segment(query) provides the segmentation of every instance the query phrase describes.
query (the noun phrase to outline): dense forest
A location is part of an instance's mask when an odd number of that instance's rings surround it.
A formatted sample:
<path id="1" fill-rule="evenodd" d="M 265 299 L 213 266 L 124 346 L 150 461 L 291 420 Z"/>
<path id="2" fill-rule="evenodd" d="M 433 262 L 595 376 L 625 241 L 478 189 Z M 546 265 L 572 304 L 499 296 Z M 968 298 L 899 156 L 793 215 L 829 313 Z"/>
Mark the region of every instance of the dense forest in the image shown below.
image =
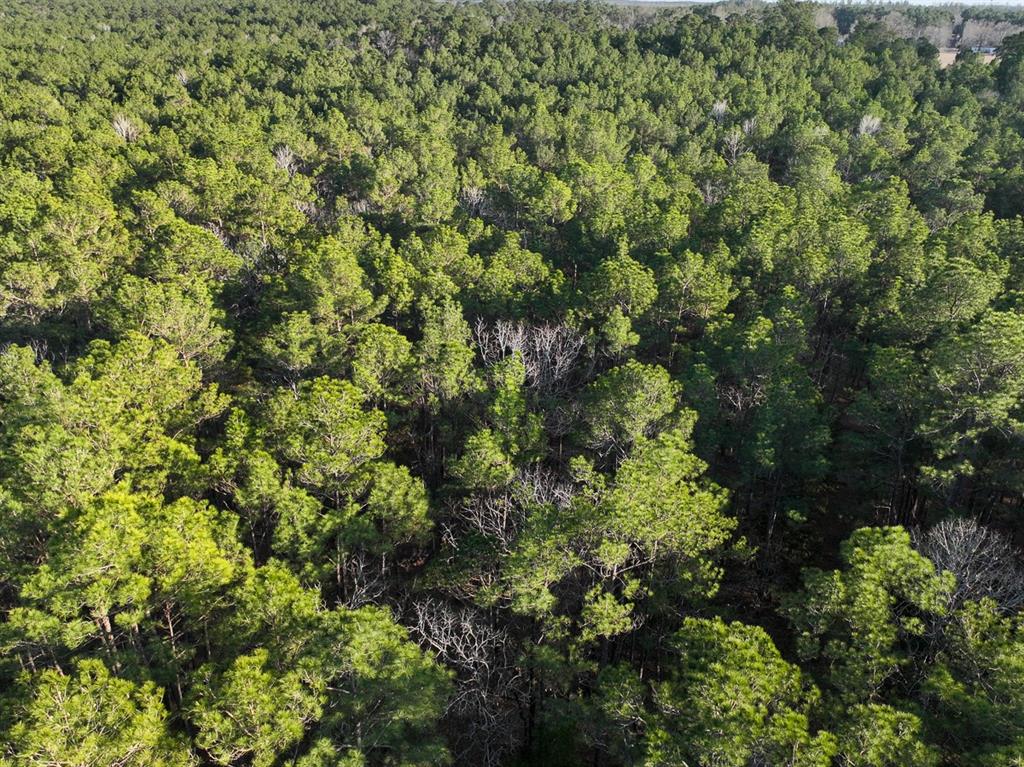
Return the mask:
<path id="1" fill-rule="evenodd" d="M 968 52 L 942 70 L 934 44 L 847 9 L 844 26 L 819 26 L 821 8 L 785 1 L 726 16 L 712 7 L 655 10 L 582 3 L 312 0 L 4 0 L 0 13 L 0 764 L 4 767 L 461 767 L 1010 767 L 1024 764 L 1024 77 L 1024 35 L 1008 35 L 991 64 Z"/>

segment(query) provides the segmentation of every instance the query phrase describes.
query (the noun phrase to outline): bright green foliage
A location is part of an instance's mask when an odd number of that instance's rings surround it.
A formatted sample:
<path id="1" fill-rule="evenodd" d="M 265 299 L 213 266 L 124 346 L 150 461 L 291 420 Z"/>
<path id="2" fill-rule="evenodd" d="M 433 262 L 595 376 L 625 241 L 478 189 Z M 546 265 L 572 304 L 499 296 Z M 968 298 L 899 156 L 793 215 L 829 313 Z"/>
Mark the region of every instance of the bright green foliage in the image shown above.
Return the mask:
<path id="1" fill-rule="evenodd" d="M 279 321 L 274 324 L 258 342 L 258 351 L 262 364 L 278 375 L 286 382 L 293 383 L 301 379 L 311 371 L 316 370 L 317 365 L 323 358 L 331 356 L 332 338 L 327 326 L 315 324 L 307 311 L 285 312 Z"/>
<path id="2" fill-rule="evenodd" d="M 826 467 L 822 451 L 829 437 L 820 408 L 820 399 L 799 359 L 807 352 L 803 331 L 804 323 L 792 309 L 784 305 L 772 318 L 761 316 L 744 325 L 733 322 L 713 328 L 708 334 L 705 349 L 691 373 L 690 396 L 697 402 L 703 439 L 734 451 L 743 470 L 750 479 L 784 473 L 801 478 L 813 478 L 821 475 Z"/>
<path id="3" fill-rule="evenodd" d="M 928 228 L 920 213 L 911 203 L 905 183 L 895 177 L 888 181 L 883 189 L 873 194 L 860 194 L 854 203 L 862 209 L 873 241 L 873 251 L 864 286 L 868 292 L 867 301 L 862 311 L 864 324 L 882 334 L 908 330 L 906 325 L 921 321 L 916 312 L 907 312 L 908 302 L 912 302 L 915 289 L 924 282 L 926 265 L 925 244 L 928 234 Z"/>
<path id="4" fill-rule="evenodd" d="M 515 472 L 515 465 L 503 446 L 503 440 L 490 429 L 484 428 L 467 438 L 462 456 L 454 462 L 449 471 L 467 488 L 488 489 L 500 488 L 511 480 Z"/>
<path id="5" fill-rule="evenodd" d="M 930 415 L 925 420 L 921 429 L 934 445 L 937 459 L 951 465 L 951 470 L 969 474 L 975 470 L 970 462 L 978 441 L 984 434 L 1019 430 L 1021 426 L 1015 415 L 1024 389 L 1024 316 L 1016 313 L 991 312 L 986 314 L 972 327 L 937 346 L 929 361 L 929 384 L 935 395 Z"/>
<path id="6" fill-rule="evenodd" d="M 1024 641 L 1019 618 L 1009 619 L 1000 615 L 997 606 L 989 600 L 968 603 L 946 627 L 946 648 L 925 683 L 926 693 L 936 710 L 933 726 L 936 739 L 947 744 L 948 749 L 964 756 L 957 758 L 956 764 L 1011 764 L 1022 755 L 1021 746 L 1024 741 Z M 971 721 L 971 728 L 956 726 L 963 721 Z"/>
<path id="7" fill-rule="evenodd" d="M 932 767 L 939 764 L 939 753 L 921 741 L 921 722 L 919 716 L 884 705 L 866 704 L 853 706 L 847 715 L 847 720 L 839 732 L 839 752 L 838 763 L 844 767 L 864 766 L 869 767 Z"/>
<path id="8" fill-rule="evenodd" d="M 538 456 L 544 438 L 542 419 L 529 411 L 529 404 L 524 391 L 526 376 L 525 367 L 520 354 L 498 362 L 490 371 L 495 396 L 488 409 L 489 417 L 511 455 L 529 458 Z"/>
<path id="9" fill-rule="evenodd" d="M 376 431 L 377 417 L 358 408 L 357 389 L 321 378 L 305 387 L 311 398 L 306 404 L 320 403 L 310 411 L 290 401 L 284 404 L 288 417 L 307 419 L 311 426 L 307 442 L 295 443 L 295 452 L 279 454 L 279 461 L 266 450 L 267 434 L 261 438 L 242 412 L 236 410 L 229 421 L 227 446 L 215 454 L 209 463 L 218 487 L 231 494 L 242 518 L 249 524 L 248 538 L 259 553 L 273 552 L 294 562 L 310 580 L 333 579 L 343 588 L 342 567 L 349 554 L 367 550 L 384 559 L 393 547 L 422 539 L 431 527 L 428 498 L 424 484 L 404 467 L 376 459 L 381 448 L 372 445 L 383 436 Z M 270 429 L 290 429 L 285 421 L 276 420 Z M 284 411 L 272 411 L 272 420 Z"/>
<path id="10" fill-rule="evenodd" d="M 386 554 L 399 545 L 424 539 L 431 528 L 428 496 L 422 480 L 413 476 L 407 468 L 386 462 L 381 462 L 373 465 L 371 485 L 366 498 L 364 512 L 353 524 L 346 536 L 352 541 L 367 547 L 375 553 Z"/>
<path id="11" fill-rule="evenodd" d="M 584 414 L 587 445 L 602 454 L 610 453 L 622 457 L 636 441 L 651 434 L 676 409 L 680 388 L 663 368 L 630 361 L 607 372 L 594 381 L 584 393 Z"/>
<path id="12" fill-rule="evenodd" d="M 369 318 L 375 307 L 374 299 L 367 286 L 367 277 L 360 267 L 351 244 L 335 238 L 323 239 L 311 252 L 299 254 L 290 277 L 295 298 L 309 313 L 314 322 L 326 324 L 337 332 L 346 325 Z"/>
<path id="13" fill-rule="evenodd" d="M 351 361 L 353 383 L 365 393 L 369 399 L 385 404 L 392 402 L 404 404 L 408 400 L 415 363 L 412 354 L 412 345 L 401 333 L 386 325 L 371 323 L 361 327 L 357 333 Z"/>
<path id="14" fill-rule="evenodd" d="M 584 2 L 411 2 L 8 0 L 0 10 L 0 761 L 2 766 L 401 767 L 853 766 L 1002 767 L 1024 763 L 1021 518 L 1024 471 L 1024 12 L 1008 7 L 780 3 L 655 8 Z M 955 63 L 936 49 L 953 38 L 961 47 Z M 995 60 L 968 48 L 997 45 Z"/>
<path id="15" fill-rule="evenodd" d="M 474 285 L 480 278 L 483 272 L 483 265 L 479 256 L 469 253 L 469 240 L 457 230 L 443 226 L 424 239 L 414 236 L 405 241 L 398 254 L 413 270 L 413 287 L 419 297 L 441 302 Z"/>
<path id="16" fill-rule="evenodd" d="M 83 169 L 76 169 L 50 194 L 47 184 L 29 181 L 23 174 L 16 174 L 2 206 L 4 245 L 0 268 L 3 274 L 0 292 L 0 310 L 16 319 L 38 321 L 47 315 L 88 310 L 111 272 L 121 272 L 123 253 L 128 247 L 127 232 L 116 208 L 95 177 Z"/>
<path id="17" fill-rule="evenodd" d="M 330 713 L 320 725 L 326 733 L 336 733 L 335 742 L 352 744 L 373 761 L 386 765 L 407 765 L 414 767 L 445 763 L 446 750 L 433 725 L 448 695 L 448 675 L 408 639 L 406 631 L 395 623 L 385 609 L 367 607 L 350 613 L 335 613 L 325 626 L 327 637 L 342 636 L 345 640 L 344 648 L 325 644 L 323 657 L 334 678 L 349 685 L 352 692 L 347 695 L 334 694 L 330 706 Z"/>
<path id="18" fill-rule="evenodd" d="M 149 190 L 138 191 L 132 200 L 136 218 L 136 224 L 145 234 L 138 271 L 140 275 L 159 281 L 173 282 L 180 278 L 209 280 L 221 282 L 236 274 L 242 266 L 242 259 L 228 248 L 211 230 L 189 223 L 177 216 L 168 202 Z"/>
<path id="19" fill-rule="evenodd" d="M 293 519 L 306 519 L 316 514 L 322 505 L 308 492 L 296 486 L 283 473 L 279 465 L 256 434 L 253 425 L 243 411 L 234 409 L 227 420 L 223 443 L 210 458 L 206 466 L 213 486 L 220 492 L 231 497 L 236 511 L 248 530 L 247 540 L 254 550 L 261 553 L 266 550 L 267 543 L 274 530 L 274 525 L 279 519 L 284 524 Z"/>
<path id="20" fill-rule="evenodd" d="M 321 716 L 323 707 L 322 692 L 308 687 L 300 672 L 295 671 L 282 675 L 269 673 L 266 668 L 268 651 L 260 650 L 251 654 L 239 656 L 223 674 L 213 680 L 210 672 L 200 668 L 197 680 L 201 690 L 191 707 L 190 718 L 198 730 L 197 744 L 209 754 L 217 765 L 231 765 L 244 760 L 258 767 L 270 767 L 285 749 L 300 740 L 307 725 Z"/>
<path id="21" fill-rule="evenodd" d="M 541 254 L 523 248 L 514 236 L 506 235 L 500 245 L 485 258 L 485 267 L 479 278 L 477 292 L 482 309 L 489 314 L 513 317 L 535 312 L 559 292 L 562 284 L 562 275 L 548 264 Z"/>
<path id="22" fill-rule="evenodd" d="M 325 378 L 319 378 L 302 384 L 297 392 L 282 390 L 269 402 L 266 413 L 266 431 L 276 445 L 279 457 L 287 465 L 292 467 L 296 483 L 330 498 L 338 499 L 346 485 L 366 463 L 380 457 L 384 451 L 383 436 L 385 425 L 383 416 L 379 411 L 363 409 L 365 395 L 351 383 Z"/>
<path id="23" fill-rule="evenodd" d="M 108 325 L 120 336 L 134 331 L 153 338 L 160 338 L 175 348 L 186 362 L 196 360 L 202 364 L 209 364 L 220 361 L 224 356 L 229 334 L 223 329 L 224 313 L 213 306 L 213 298 L 205 282 L 197 281 L 190 284 L 158 283 L 128 275 L 115 293 L 112 306 L 106 312 Z"/>
<path id="24" fill-rule="evenodd" d="M 688 561 L 696 566 L 698 578 L 714 584 L 714 573 L 705 570 L 707 563 L 702 557 L 725 543 L 734 527 L 734 521 L 720 513 L 726 502 L 726 492 L 702 479 L 707 466 L 693 454 L 689 423 L 685 423 L 638 445 L 616 472 L 614 485 L 607 495 L 601 516 L 606 529 L 603 539 L 627 541 L 649 558 L 667 557 L 677 559 L 677 577 L 684 579 L 691 577 L 686 571 Z"/>
<path id="25" fill-rule="evenodd" d="M 203 386 L 199 367 L 182 361 L 172 347 L 133 333 L 115 346 L 100 340 L 90 345 L 89 352 L 68 369 L 65 384 L 50 373 L 45 365 L 35 366 L 27 349 L 10 348 L 3 354 L 9 391 L 4 398 L 3 466 L 8 486 L 17 490 L 17 497 L 36 506 L 46 516 L 60 516 L 71 508 L 80 508 L 91 496 L 112 486 L 122 476 L 140 489 L 160 490 L 175 476 L 188 475 L 197 459 L 186 435 L 199 424 L 221 412 L 226 403 L 214 386 Z M 35 386 L 21 386 L 31 380 Z"/>
<path id="26" fill-rule="evenodd" d="M 238 577 L 246 572 L 247 557 L 234 541 L 234 519 L 206 505 L 186 498 L 164 506 L 156 498 L 133 495 L 120 490 L 102 495 L 77 516 L 54 529 L 45 564 L 20 584 L 22 606 L 12 609 L 6 629 L 10 648 L 30 665 L 36 657 L 63 657 L 85 646 L 96 646 L 110 664 L 136 666 L 147 661 L 139 640 L 140 633 L 182 618 L 198 627 L 207 624 L 211 610 Z M 169 649 L 171 656 L 160 673 L 175 678 L 189 654 L 188 648 L 176 646 L 171 637 L 167 647 L 157 638 L 160 654 Z"/>
<path id="27" fill-rule="evenodd" d="M 234 764 L 240 759 L 270 764 L 282 753 L 301 754 L 294 746 L 308 735 L 317 733 L 346 748 L 353 760 L 359 753 L 365 758 L 379 750 L 394 759 L 383 764 L 425 763 L 444 760 L 444 749 L 429 732 L 446 695 L 447 675 L 417 648 L 386 611 L 376 608 L 323 610 L 315 593 L 304 589 L 280 564 L 272 563 L 257 571 L 237 595 L 238 610 L 217 635 L 227 646 L 249 648 L 224 668 L 200 667 L 188 715 L 201 732 L 199 738 L 221 763 Z M 314 754 L 318 750 L 315 736 L 311 739 Z"/>
<path id="28" fill-rule="evenodd" d="M 646 753 L 644 764 L 700 763 L 725 767 L 743 767 L 755 759 L 787 765 L 828 767 L 836 750 L 835 738 L 827 732 L 810 732 L 807 713 L 816 698 L 816 691 L 802 680 L 799 669 L 783 660 L 768 635 L 758 627 L 705 619 L 687 618 L 673 640 L 678 659 L 667 680 L 655 685 L 652 691 L 654 707 L 645 735 Z"/>
<path id="29" fill-rule="evenodd" d="M 905 643 L 923 634 L 925 625 L 917 613 L 942 614 L 954 579 L 950 573 L 937 573 L 932 563 L 911 548 L 909 535 L 902 528 L 864 528 L 854 532 L 842 545 L 842 557 L 846 569 L 828 572 L 809 570 L 804 572 L 804 592 L 790 597 L 786 610 L 798 631 L 799 650 L 803 658 L 823 658 L 828 664 L 828 680 L 841 694 L 854 700 L 871 698 L 876 695 L 888 678 L 907 662 Z"/>
<path id="30" fill-rule="evenodd" d="M 472 369 L 474 353 L 468 344 L 470 339 L 469 328 L 462 316 L 458 304 L 448 301 L 438 305 L 429 305 L 423 308 L 422 337 L 415 349 L 419 368 L 418 390 L 421 401 L 431 408 L 454 399 L 477 388 L 476 375 Z"/>
<path id="31" fill-rule="evenodd" d="M 576 207 L 571 188 L 557 176 L 528 164 L 517 164 L 511 168 L 507 181 L 509 193 L 512 198 L 514 208 L 526 226 L 535 229 L 561 224 L 571 219 Z"/>
<path id="32" fill-rule="evenodd" d="M 685 593 L 691 597 L 715 592 L 720 574 L 715 561 L 736 523 L 722 512 L 727 495 L 703 476 L 706 465 L 694 456 L 686 422 L 638 445 L 610 482 L 582 460 L 573 466 L 580 489 L 567 510 L 549 505 L 535 509 L 509 558 L 502 577 L 516 611 L 552 617 L 558 612 L 557 587 L 566 577 L 582 568 L 596 578 L 596 588 L 589 589 L 581 615 L 583 640 L 621 633 L 632 623 L 633 600 L 662 590 Z M 645 580 L 638 580 L 633 571 L 646 571 Z"/>
<path id="33" fill-rule="evenodd" d="M 581 289 L 581 295 L 586 298 L 586 313 L 593 316 L 598 331 L 607 345 L 609 353 L 615 356 L 639 342 L 639 337 L 632 329 L 632 319 L 641 315 L 656 301 L 658 290 L 653 273 L 631 257 L 624 244 L 619 247 L 617 255 L 604 260 L 588 274 Z"/>
<path id="34" fill-rule="evenodd" d="M 660 323 L 664 323 L 673 334 L 690 332 L 694 329 L 701 328 L 711 319 L 722 314 L 736 293 L 727 270 L 730 258 L 727 250 L 723 246 L 707 256 L 687 250 L 677 257 L 666 254 L 658 268 L 658 299 L 655 305 L 655 312 Z"/>
<path id="35" fill-rule="evenodd" d="M 494 389 L 493 399 L 487 410 L 486 418 L 490 426 L 479 429 L 467 438 L 463 455 L 452 464 L 450 471 L 467 488 L 494 489 L 506 484 L 512 479 L 517 465 L 527 463 L 540 457 L 543 446 L 543 425 L 538 415 L 530 412 L 524 389 L 526 371 L 520 355 L 514 355 L 495 364 L 490 371 L 491 384 Z"/>
<path id="36" fill-rule="evenodd" d="M 115 676 L 98 660 L 84 660 L 69 674 L 51 670 L 43 672 L 35 679 L 28 699 L 12 713 L 18 720 L 1 740 L 0 763 L 37 767 L 77 767 L 81 765 L 123 765 L 127 767 L 187 767 L 198 763 L 181 738 L 171 733 L 159 689 L 151 683 L 137 684 Z"/>

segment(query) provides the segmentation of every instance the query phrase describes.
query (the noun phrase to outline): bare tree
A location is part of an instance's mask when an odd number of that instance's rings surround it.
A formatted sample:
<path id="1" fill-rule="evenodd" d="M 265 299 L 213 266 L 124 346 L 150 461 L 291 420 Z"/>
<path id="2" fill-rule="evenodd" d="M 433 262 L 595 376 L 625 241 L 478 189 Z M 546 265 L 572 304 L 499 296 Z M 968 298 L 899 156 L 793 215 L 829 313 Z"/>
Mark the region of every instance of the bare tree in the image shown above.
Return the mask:
<path id="1" fill-rule="evenodd" d="M 519 470 L 512 484 L 513 492 L 520 503 L 535 504 L 551 504 L 560 509 L 567 508 L 576 494 L 572 484 L 561 479 L 553 472 L 539 465 L 535 465 Z"/>
<path id="2" fill-rule="evenodd" d="M 461 194 L 461 200 L 467 210 L 474 215 L 478 215 L 484 210 L 486 202 L 486 194 L 484 189 L 478 186 L 471 185 L 462 189 Z"/>
<path id="3" fill-rule="evenodd" d="M 915 547 L 933 562 L 939 571 L 950 571 L 957 579 L 956 587 L 950 597 L 948 608 L 951 612 L 969 601 L 991 598 L 1006 612 L 1014 612 L 1024 606 L 1024 570 L 1020 565 L 1017 552 L 1001 534 L 980 525 L 973 518 L 944 520 L 926 531 L 915 531 L 914 536 Z"/>
<path id="4" fill-rule="evenodd" d="M 578 331 L 563 324 L 534 324 L 501 320 L 491 324 L 479 319 L 473 332 L 484 363 L 490 366 L 518 352 L 522 357 L 526 370 L 526 383 L 529 387 L 546 392 L 551 392 L 565 385 L 584 345 L 584 338 Z"/>
<path id="5" fill-rule="evenodd" d="M 479 611 L 464 606 L 455 606 L 435 598 L 427 598 L 413 603 L 412 634 L 424 645 L 434 652 L 439 660 L 456 672 L 456 691 L 447 704 L 446 715 L 452 732 L 453 748 L 456 763 L 497 767 L 521 744 L 522 725 L 518 714 L 525 698 L 525 689 L 514 641 L 505 629 L 491 625 Z"/>
<path id="6" fill-rule="evenodd" d="M 526 515 L 525 511 L 507 492 L 497 495 L 475 495 L 466 500 L 458 512 L 458 519 L 469 528 L 496 542 L 503 551 L 509 552 Z"/>
<path id="7" fill-rule="evenodd" d="M 389 58 L 394 54 L 398 47 L 398 38 L 394 31 L 389 29 L 381 29 L 376 33 L 374 41 L 375 46 L 385 58 Z"/>
<path id="8" fill-rule="evenodd" d="M 572 485 L 559 479 L 556 474 L 539 466 L 519 470 L 511 483 L 498 493 L 476 494 L 465 500 L 455 513 L 458 523 L 496 542 L 503 551 L 509 552 L 528 514 L 530 506 L 548 504 L 564 509 L 571 503 L 574 492 Z"/>
<path id="9" fill-rule="evenodd" d="M 734 164 L 740 155 L 745 153 L 746 149 L 744 145 L 744 136 L 742 130 L 738 129 L 732 129 L 723 139 L 725 158 L 730 164 Z"/>
<path id="10" fill-rule="evenodd" d="M 976 19 L 970 19 L 964 22 L 960 43 L 963 48 L 982 47 L 995 47 L 1000 45 L 1005 37 L 1024 31 L 1024 27 L 1011 21 L 1000 21 Z"/>
<path id="11" fill-rule="evenodd" d="M 293 150 L 287 144 L 283 144 L 276 147 L 273 153 L 277 167 L 288 172 L 289 176 L 293 176 L 298 168 L 299 161 Z"/>
<path id="12" fill-rule="evenodd" d="M 719 100 L 714 102 L 711 109 L 711 114 L 714 120 L 719 123 L 723 121 L 729 110 L 728 103 L 724 100 Z"/>
<path id="13" fill-rule="evenodd" d="M 361 215 L 370 212 L 373 207 L 371 201 L 361 198 L 350 201 L 348 208 L 350 213 L 356 215 Z"/>
<path id="14" fill-rule="evenodd" d="M 129 143 L 133 142 L 138 138 L 139 130 L 137 126 L 124 114 L 117 114 L 112 121 L 112 126 L 116 134 L 123 140 Z"/>
<path id="15" fill-rule="evenodd" d="M 386 592 L 388 571 L 387 561 L 384 556 L 371 556 L 363 551 L 348 558 L 342 565 L 344 584 L 344 604 L 352 609 L 373 603 L 379 603 Z"/>
<path id="16" fill-rule="evenodd" d="M 700 192 L 703 200 L 706 205 L 711 206 L 720 202 L 724 195 L 724 187 L 720 180 L 716 178 L 710 177 L 704 179 L 700 187 Z"/>
<path id="17" fill-rule="evenodd" d="M 875 135 L 881 128 L 882 123 L 881 118 L 870 114 L 864 114 L 859 123 L 857 131 L 858 135 L 863 136 Z"/>

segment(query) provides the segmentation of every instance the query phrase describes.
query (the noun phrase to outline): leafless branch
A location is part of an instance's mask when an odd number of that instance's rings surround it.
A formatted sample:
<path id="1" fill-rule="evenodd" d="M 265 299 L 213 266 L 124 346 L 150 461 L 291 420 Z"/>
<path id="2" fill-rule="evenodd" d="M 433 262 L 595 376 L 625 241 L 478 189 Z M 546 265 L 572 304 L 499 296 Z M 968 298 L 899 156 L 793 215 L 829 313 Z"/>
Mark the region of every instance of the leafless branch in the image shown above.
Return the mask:
<path id="1" fill-rule="evenodd" d="M 542 391 L 550 392 L 564 386 L 583 347 L 584 337 L 577 331 L 564 324 L 534 324 L 501 320 L 491 324 L 479 319 L 473 333 L 485 365 L 490 366 L 518 352 L 522 357 L 526 370 L 526 386 Z"/>
<path id="2" fill-rule="evenodd" d="M 1024 570 L 1020 565 L 1017 552 L 1001 534 L 980 525 L 973 518 L 944 520 L 926 531 L 914 532 L 914 541 L 918 550 L 932 561 L 938 570 L 952 572 L 957 580 L 956 588 L 951 596 L 949 610 L 955 610 L 968 601 L 990 598 L 997 602 L 1005 612 L 1013 612 L 1024 606 Z"/>
<path id="3" fill-rule="evenodd" d="M 135 141 L 139 135 L 139 129 L 125 114 L 117 114 L 112 121 L 112 126 L 116 134 L 124 141 L 130 143 Z"/>
<path id="4" fill-rule="evenodd" d="M 456 606 L 435 598 L 426 598 L 413 604 L 412 634 L 437 655 L 438 659 L 456 672 L 456 692 L 449 701 L 446 714 L 452 728 L 455 754 L 458 763 L 498 767 L 521 742 L 522 732 L 517 712 L 525 696 L 522 676 L 513 639 L 504 628 L 495 627 L 477 610 L 462 606 Z"/>

